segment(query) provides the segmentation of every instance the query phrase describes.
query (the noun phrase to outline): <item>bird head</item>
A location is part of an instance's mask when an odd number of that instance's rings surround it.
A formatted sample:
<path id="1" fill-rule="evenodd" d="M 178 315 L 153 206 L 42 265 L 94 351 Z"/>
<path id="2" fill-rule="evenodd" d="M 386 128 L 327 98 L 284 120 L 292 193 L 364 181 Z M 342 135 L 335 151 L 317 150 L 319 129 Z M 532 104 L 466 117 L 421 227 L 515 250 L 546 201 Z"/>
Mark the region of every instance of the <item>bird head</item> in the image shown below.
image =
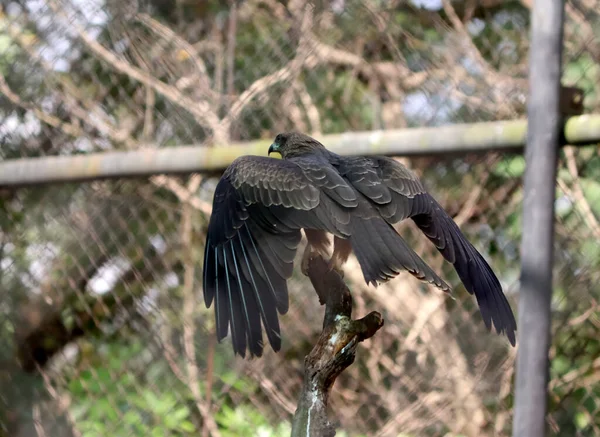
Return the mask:
<path id="1" fill-rule="evenodd" d="M 278 134 L 269 148 L 268 153 L 269 155 L 275 152 L 280 154 L 283 159 L 310 154 L 314 154 L 326 150 L 322 144 L 310 136 L 296 132 L 287 132 Z"/>

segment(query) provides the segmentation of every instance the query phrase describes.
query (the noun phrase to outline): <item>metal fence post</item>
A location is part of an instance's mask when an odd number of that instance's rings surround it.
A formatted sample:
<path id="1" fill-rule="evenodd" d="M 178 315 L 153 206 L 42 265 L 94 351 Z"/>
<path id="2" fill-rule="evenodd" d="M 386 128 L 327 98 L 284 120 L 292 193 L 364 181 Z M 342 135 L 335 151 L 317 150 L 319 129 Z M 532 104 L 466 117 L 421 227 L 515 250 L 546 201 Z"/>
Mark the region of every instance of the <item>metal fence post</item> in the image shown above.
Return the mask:
<path id="1" fill-rule="evenodd" d="M 553 254 L 555 184 L 560 125 L 559 100 L 563 38 L 564 0 L 535 0 L 532 12 L 529 83 L 530 93 L 528 108 L 528 135 L 526 149 L 526 168 L 524 186 L 523 232 L 521 250 L 522 257 L 521 288 L 519 308 L 519 346 L 517 360 L 515 412 L 512 437 L 541 437 L 546 435 L 548 356 L 550 336 Z"/>

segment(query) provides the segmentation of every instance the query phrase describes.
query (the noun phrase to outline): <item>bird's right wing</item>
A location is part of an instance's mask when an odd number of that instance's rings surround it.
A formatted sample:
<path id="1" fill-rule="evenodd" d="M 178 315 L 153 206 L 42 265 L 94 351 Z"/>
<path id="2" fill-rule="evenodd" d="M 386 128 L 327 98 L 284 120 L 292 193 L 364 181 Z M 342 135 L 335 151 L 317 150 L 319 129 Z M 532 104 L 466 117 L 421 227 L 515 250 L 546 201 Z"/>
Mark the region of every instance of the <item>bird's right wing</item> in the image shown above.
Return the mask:
<path id="1" fill-rule="evenodd" d="M 214 300 L 218 340 L 224 339 L 231 325 L 232 340 L 235 352 L 243 356 L 248 346 L 251 355 L 261 356 L 263 348 L 261 321 L 273 350 L 279 350 L 281 344 L 278 312 L 283 315 L 288 309 L 287 279 L 292 275 L 293 262 L 301 237 L 300 228 L 320 229 L 338 235 L 346 234 L 349 221 L 348 208 L 352 208 L 354 192 L 348 185 L 342 186 L 334 180 L 336 173 L 301 167 L 290 161 L 254 156 L 237 158 L 227 169 L 216 187 L 206 241 L 203 277 L 204 299 L 208 308 Z"/>

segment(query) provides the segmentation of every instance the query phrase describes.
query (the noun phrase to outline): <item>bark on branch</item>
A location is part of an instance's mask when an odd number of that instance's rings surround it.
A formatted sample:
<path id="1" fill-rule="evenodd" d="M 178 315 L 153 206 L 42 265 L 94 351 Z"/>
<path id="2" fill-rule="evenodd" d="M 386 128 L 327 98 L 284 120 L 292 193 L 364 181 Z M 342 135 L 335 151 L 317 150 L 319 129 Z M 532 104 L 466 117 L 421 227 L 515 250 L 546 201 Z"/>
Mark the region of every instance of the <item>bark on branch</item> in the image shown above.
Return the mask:
<path id="1" fill-rule="evenodd" d="M 308 275 L 321 303 L 326 305 L 323 330 L 316 344 L 305 360 L 304 382 L 292 424 L 292 437 L 326 437 L 335 436 L 335 426 L 327 416 L 327 407 L 330 391 L 337 377 L 354 362 L 356 350 L 359 343 L 373 336 L 383 325 L 383 319 L 380 313 L 372 312 L 359 320 L 351 320 L 352 300 L 350 291 L 339 274 L 334 270 L 328 271 L 327 262 L 318 255 L 310 258 Z"/>

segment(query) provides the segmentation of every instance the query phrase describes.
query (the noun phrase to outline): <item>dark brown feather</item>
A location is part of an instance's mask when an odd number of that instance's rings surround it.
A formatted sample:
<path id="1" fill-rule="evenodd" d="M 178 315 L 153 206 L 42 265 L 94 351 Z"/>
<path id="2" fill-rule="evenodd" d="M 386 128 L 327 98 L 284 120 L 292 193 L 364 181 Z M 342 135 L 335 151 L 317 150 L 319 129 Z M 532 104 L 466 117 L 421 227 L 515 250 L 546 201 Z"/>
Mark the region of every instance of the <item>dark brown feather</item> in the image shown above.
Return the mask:
<path id="1" fill-rule="evenodd" d="M 454 222 L 434 199 L 428 194 L 416 176 L 404 166 L 387 157 L 342 157 L 328 151 L 317 141 L 298 132 L 277 135 L 276 141 L 283 160 L 252 156 L 239 157 L 228 167 L 216 188 L 206 242 L 204 265 L 204 298 L 208 308 L 214 301 L 218 340 L 224 339 L 231 328 L 234 351 L 244 356 L 248 349 L 252 357 L 263 352 L 262 327 L 274 351 L 280 350 L 281 340 L 278 316 L 288 311 L 287 279 L 292 275 L 293 263 L 303 230 L 316 250 L 325 250 L 326 233 L 333 234 L 335 243 L 331 262 L 336 268 L 347 259 L 351 247 L 358 259 L 367 283 L 384 282 L 405 271 L 444 290 L 449 290 L 448 286 L 407 244 L 391 225 L 410 217 L 448 261 L 452 263 L 467 290 L 475 295 L 485 324 L 507 335 L 511 343 L 515 343 L 516 322 L 499 282 L 489 265 L 477 250 L 471 245 Z"/>
<path id="2" fill-rule="evenodd" d="M 516 321 L 498 280 L 488 263 L 466 238 L 452 219 L 435 200 L 425 190 L 418 178 L 404 166 L 390 158 L 384 157 L 356 158 L 346 158 L 334 156 L 333 160 L 340 173 L 352 184 L 355 189 L 365 195 L 383 218 L 393 224 L 410 217 L 420 229 L 435 245 L 447 261 L 451 262 L 468 292 L 475 295 L 487 328 L 491 329 L 492 321 L 498 333 L 505 333 L 513 346 L 516 341 Z M 386 189 L 391 195 L 391 199 L 387 204 L 381 200 L 387 198 Z"/>

